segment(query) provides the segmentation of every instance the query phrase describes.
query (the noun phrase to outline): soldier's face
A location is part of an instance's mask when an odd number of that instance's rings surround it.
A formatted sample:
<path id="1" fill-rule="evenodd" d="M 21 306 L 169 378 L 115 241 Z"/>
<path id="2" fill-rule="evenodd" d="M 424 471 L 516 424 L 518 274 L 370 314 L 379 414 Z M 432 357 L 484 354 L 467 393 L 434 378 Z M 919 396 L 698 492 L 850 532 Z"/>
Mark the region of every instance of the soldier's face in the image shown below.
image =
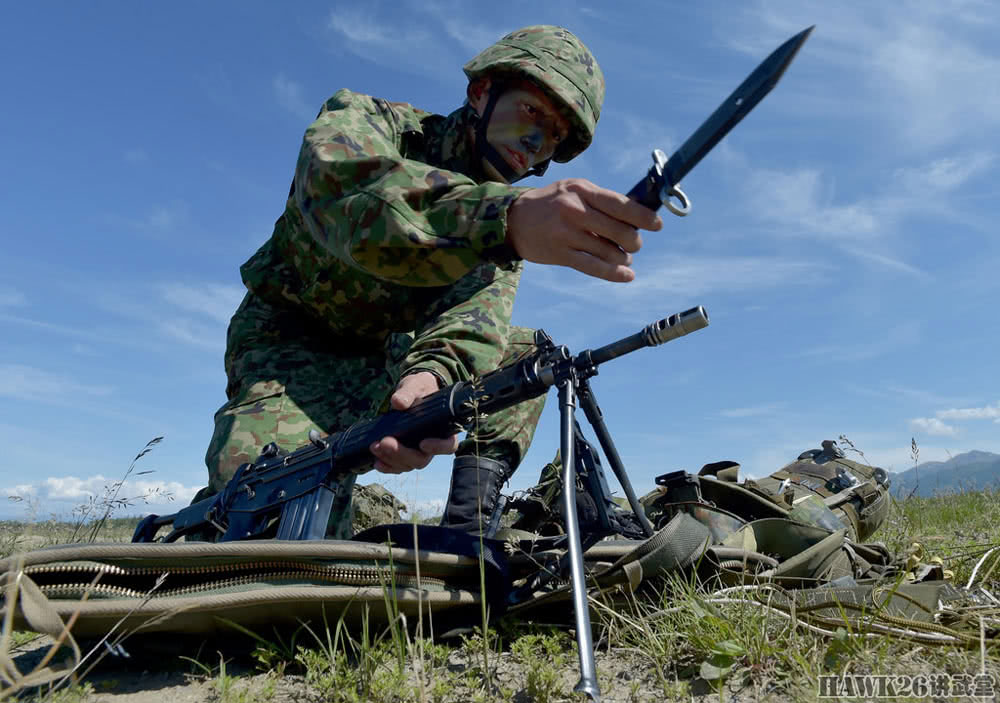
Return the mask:
<path id="1" fill-rule="evenodd" d="M 529 82 L 521 82 L 505 90 L 496 103 L 486 133 L 487 140 L 520 178 L 535 165 L 550 158 L 561 141 L 567 137 L 570 126 L 566 118 L 561 115 L 546 94 Z M 492 180 L 507 181 L 484 159 L 484 165 Z"/>

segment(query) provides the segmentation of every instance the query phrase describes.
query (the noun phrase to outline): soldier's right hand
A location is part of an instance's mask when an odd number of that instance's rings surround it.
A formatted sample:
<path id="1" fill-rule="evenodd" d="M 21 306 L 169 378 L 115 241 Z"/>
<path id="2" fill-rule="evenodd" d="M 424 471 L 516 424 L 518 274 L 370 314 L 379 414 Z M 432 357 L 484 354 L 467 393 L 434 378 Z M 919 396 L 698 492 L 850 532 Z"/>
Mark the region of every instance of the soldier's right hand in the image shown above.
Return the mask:
<path id="1" fill-rule="evenodd" d="M 584 179 L 564 179 L 543 187 L 522 192 L 507 210 L 507 240 L 523 259 L 537 263 L 567 266 L 595 277 L 616 282 L 628 282 L 636 278 L 631 266 L 633 255 L 643 244 L 637 229 L 657 231 L 662 227 L 662 220 L 655 212 L 617 192 L 602 188 Z"/>

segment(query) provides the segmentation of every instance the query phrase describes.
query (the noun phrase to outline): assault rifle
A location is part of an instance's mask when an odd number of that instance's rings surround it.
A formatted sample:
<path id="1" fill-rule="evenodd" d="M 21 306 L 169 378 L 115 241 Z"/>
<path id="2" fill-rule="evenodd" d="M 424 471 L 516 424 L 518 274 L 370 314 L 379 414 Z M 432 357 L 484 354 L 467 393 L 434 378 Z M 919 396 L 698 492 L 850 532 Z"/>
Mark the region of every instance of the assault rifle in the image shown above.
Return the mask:
<path id="1" fill-rule="evenodd" d="M 565 346 L 556 346 L 543 330 L 536 333 L 536 350 L 529 356 L 476 380 L 459 382 L 427 396 L 407 411 L 391 411 L 372 420 L 358 422 L 346 430 L 323 437 L 314 431 L 309 434 L 310 443 L 289 453 L 271 442 L 256 461 L 243 464 L 221 492 L 168 515 L 148 515 L 136 528 L 132 542 L 174 542 L 182 536 L 217 532 L 216 541 L 273 538 L 288 540 L 323 539 L 333 501 L 345 475 L 372 470 L 371 443 L 391 435 L 407 446 L 415 446 L 426 437 L 446 437 L 470 427 L 478 415 L 493 413 L 542 395 L 553 385 L 575 387 L 589 420 L 595 425 L 605 451 L 612 444 L 586 380 L 597 374 L 598 365 L 640 348 L 658 345 L 708 325 L 708 315 L 701 306 L 650 324 L 639 333 L 597 349 L 571 356 Z M 635 512 L 638 505 L 616 453 L 610 460 Z M 602 479 L 588 482 L 592 493 L 599 510 L 611 502 Z M 566 466 L 574 468 L 573 441 L 568 451 L 562 448 Z M 173 530 L 158 539 L 158 531 L 168 526 Z"/>

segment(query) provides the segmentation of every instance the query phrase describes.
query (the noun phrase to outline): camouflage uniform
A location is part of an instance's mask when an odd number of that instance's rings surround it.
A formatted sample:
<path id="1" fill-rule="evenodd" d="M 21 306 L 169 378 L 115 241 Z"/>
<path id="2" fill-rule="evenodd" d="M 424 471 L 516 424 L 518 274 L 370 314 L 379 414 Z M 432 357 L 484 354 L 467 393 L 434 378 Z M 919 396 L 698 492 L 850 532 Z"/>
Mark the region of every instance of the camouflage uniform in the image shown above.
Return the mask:
<path id="1" fill-rule="evenodd" d="M 513 302 L 522 266 L 505 240 L 505 212 L 522 188 L 484 181 L 464 139 L 471 108 L 465 107 L 445 117 L 343 90 L 331 97 L 306 133 L 288 203 L 270 239 L 240 270 L 249 291 L 230 323 L 226 356 L 228 402 L 216 414 L 216 429 L 206 456 L 211 486 L 200 497 L 219 491 L 241 463 L 253 460 L 268 441 L 290 450 L 305 443 L 310 429 L 335 432 L 382 410 L 403 372 L 428 369 L 447 384 L 487 373 L 527 351 L 533 332 L 509 326 Z M 488 418 L 460 446 L 458 454 L 480 453 L 517 465 L 531 440 L 544 401 L 543 397 Z"/>
<path id="2" fill-rule="evenodd" d="M 523 264 L 506 241 L 506 214 L 511 203 L 526 188 L 488 181 L 470 136 L 478 115 L 468 104 L 446 117 L 342 89 L 324 104 L 316 120 L 307 128 L 286 207 L 270 238 L 240 270 L 248 292 L 229 325 L 226 356 L 228 402 L 215 414 L 215 431 L 206 455 L 210 484 L 195 500 L 217 493 L 242 463 L 254 460 L 271 440 L 288 450 L 306 443 L 309 430 L 336 432 L 387 409 L 389 397 L 402 375 L 424 370 L 437 376 L 440 386 L 482 375 L 531 351 L 533 331 L 510 326 L 511 311 Z M 513 471 L 529 446 L 545 397 L 487 417 L 459 446 L 457 456 L 479 455 L 504 462 Z M 337 538 L 350 536 L 350 485 L 338 491 L 329 533 Z M 557 160 L 567 160 L 588 145 L 596 116 L 583 134 L 578 127 Z M 525 28 L 539 37 L 564 45 L 568 34 L 557 28 Z M 575 104 L 563 110 L 579 125 L 583 107 Z M 518 42 L 517 32 L 501 41 Z"/>

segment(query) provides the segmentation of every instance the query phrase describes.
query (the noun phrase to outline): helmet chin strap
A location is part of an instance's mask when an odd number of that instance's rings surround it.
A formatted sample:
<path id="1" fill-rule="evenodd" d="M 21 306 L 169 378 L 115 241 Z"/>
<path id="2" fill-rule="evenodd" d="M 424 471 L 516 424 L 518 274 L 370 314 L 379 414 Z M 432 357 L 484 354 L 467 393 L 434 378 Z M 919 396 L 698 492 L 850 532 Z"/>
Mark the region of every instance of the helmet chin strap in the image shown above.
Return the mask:
<path id="1" fill-rule="evenodd" d="M 544 174 L 550 162 L 548 159 L 534 166 L 522 176 L 518 176 L 494 146 L 488 142 L 486 134 L 495 106 L 505 87 L 502 83 L 493 83 L 490 87 L 489 99 L 483 113 L 476 121 L 475 138 L 476 149 L 480 157 L 484 159 L 510 184 L 529 175 L 540 176 Z"/>

